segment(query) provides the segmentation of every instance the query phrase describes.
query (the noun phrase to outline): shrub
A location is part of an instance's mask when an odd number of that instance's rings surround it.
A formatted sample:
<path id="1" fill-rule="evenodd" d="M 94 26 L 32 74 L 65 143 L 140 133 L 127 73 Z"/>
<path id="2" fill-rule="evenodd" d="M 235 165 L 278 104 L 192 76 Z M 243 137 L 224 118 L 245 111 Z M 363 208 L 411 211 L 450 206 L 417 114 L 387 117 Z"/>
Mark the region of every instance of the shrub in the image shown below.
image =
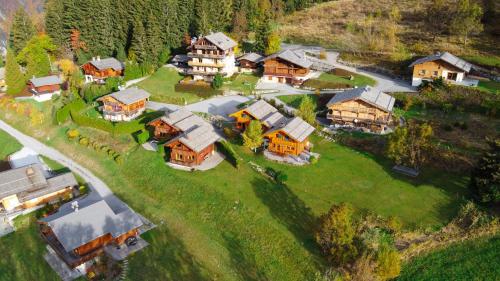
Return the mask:
<path id="1" fill-rule="evenodd" d="M 309 160 L 311 164 L 316 164 L 318 162 L 318 158 L 315 156 L 310 156 L 310 159 Z"/>
<path id="2" fill-rule="evenodd" d="M 238 154 L 237 154 L 232 146 L 229 142 L 225 141 L 221 141 L 220 143 L 219 141 L 219 148 L 221 152 L 225 155 L 227 160 L 236 168 L 239 168 L 240 166 L 240 158 Z"/>
<path id="3" fill-rule="evenodd" d="M 109 149 L 107 152 L 108 156 L 115 158 L 114 157 L 116 153 L 113 149 Z"/>
<path id="4" fill-rule="evenodd" d="M 157 147 L 157 152 L 161 155 L 159 156 L 164 157 L 165 153 L 165 146 L 162 144 L 158 144 Z"/>
<path id="5" fill-rule="evenodd" d="M 104 145 L 100 147 L 99 150 L 101 152 L 107 153 L 110 148 L 108 146 Z"/>
<path id="6" fill-rule="evenodd" d="M 234 139 L 236 136 L 236 135 L 233 129 L 229 127 L 224 127 L 223 130 L 223 132 L 226 137 L 226 138 L 230 139 Z"/>
<path id="7" fill-rule="evenodd" d="M 116 123 L 113 128 L 112 131 L 113 134 L 133 134 L 131 133 L 137 132 L 143 129 L 144 129 L 144 125 L 138 120 L 133 120 L 135 121 L 126 122 Z"/>
<path id="8" fill-rule="evenodd" d="M 341 68 L 334 68 L 333 70 L 329 71 L 329 73 L 335 75 L 344 77 L 348 78 L 347 77 L 353 76 L 356 74 L 354 73 L 349 71 Z"/>
<path id="9" fill-rule="evenodd" d="M 79 141 L 80 144 L 84 146 L 88 146 L 89 144 L 89 139 L 86 137 L 81 137 Z"/>
<path id="10" fill-rule="evenodd" d="M 67 135 L 68 139 L 72 140 L 73 139 L 77 138 L 80 134 L 78 130 L 74 129 L 72 129 L 67 131 Z"/>
<path id="11" fill-rule="evenodd" d="M 214 78 L 212 82 L 212 87 L 215 89 L 220 89 L 223 85 L 223 80 L 222 76 L 218 73 L 217 73 Z"/>
<path id="12" fill-rule="evenodd" d="M 89 117 L 72 110 L 70 114 L 72 118 L 75 123 L 81 126 L 90 127 L 108 132 L 113 132 L 113 125 L 111 122 L 101 119 Z"/>
<path id="13" fill-rule="evenodd" d="M 278 171 L 275 176 L 275 179 L 277 183 L 281 184 L 285 184 L 288 179 L 288 176 L 283 172 L 282 171 Z"/>
<path id="14" fill-rule="evenodd" d="M 137 141 L 139 144 L 143 144 L 145 143 L 149 140 L 150 136 L 149 131 L 145 130 L 143 131 L 141 131 L 138 135 L 137 133 L 136 139 L 137 137 Z"/>
<path id="15" fill-rule="evenodd" d="M 73 111 L 78 112 L 84 109 L 85 105 L 84 101 L 79 98 L 65 105 L 56 111 L 56 121 L 59 125 L 60 124 L 64 123 L 70 116 L 70 112 Z"/>
<path id="16" fill-rule="evenodd" d="M 118 155 L 114 157 L 114 160 L 117 164 L 122 165 L 124 161 L 123 157 L 120 155 Z"/>

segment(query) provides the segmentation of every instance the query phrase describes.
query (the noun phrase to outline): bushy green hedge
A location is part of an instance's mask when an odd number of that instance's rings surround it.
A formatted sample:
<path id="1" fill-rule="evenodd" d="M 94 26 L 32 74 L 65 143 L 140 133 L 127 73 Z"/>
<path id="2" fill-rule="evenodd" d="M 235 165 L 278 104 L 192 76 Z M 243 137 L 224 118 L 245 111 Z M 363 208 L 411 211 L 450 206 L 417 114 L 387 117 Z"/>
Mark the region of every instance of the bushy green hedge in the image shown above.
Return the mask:
<path id="1" fill-rule="evenodd" d="M 203 84 L 199 83 L 193 84 L 183 83 L 179 83 L 175 85 L 175 91 L 178 92 L 191 93 L 203 98 L 207 98 L 215 95 L 219 95 L 222 94 L 222 91 L 217 89 L 212 88 L 210 84 Z"/>
<path id="2" fill-rule="evenodd" d="M 318 79 L 310 79 L 306 81 L 305 81 L 303 85 L 305 87 L 307 87 L 317 89 L 342 89 L 353 88 L 353 86 L 345 83 L 339 83 L 327 81 L 323 81 Z"/>
<path id="3" fill-rule="evenodd" d="M 112 133 L 117 134 L 131 134 L 140 130 L 144 129 L 144 125 L 138 120 L 134 120 L 129 122 L 125 122 L 115 123 L 114 126 Z"/>
<path id="4" fill-rule="evenodd" d="M 221 141 L 218 146 L 220 151 L 225 155 L 227 160 L 236 168 L 240 168 L 241 161 L 239 156 L 235 151 L 230 143 L 226 141 Z"/>
<path id="5" fill-rule="evenodd" d="M 71 111 L 71 117 L 74 122 L 79 125 L 82 126 L 90 127 L 108 132 L 113 133 L 113 129 L 114 127 L 112 123 L 108 121 L 102 119 L 94 118 L 83 115 L 76 111 Z"/>
<path id="6" fill-rule="evenodd" d="M 58 110 L 56 112 L 55 116 L 57 124 L 61 124 L 67 121 L 70 116 L 70 112 L 73 111 L 78 112 L 84 109 L 86 105 L 84 101 L 80 99 L 77 99 L 65 105 Z"/>

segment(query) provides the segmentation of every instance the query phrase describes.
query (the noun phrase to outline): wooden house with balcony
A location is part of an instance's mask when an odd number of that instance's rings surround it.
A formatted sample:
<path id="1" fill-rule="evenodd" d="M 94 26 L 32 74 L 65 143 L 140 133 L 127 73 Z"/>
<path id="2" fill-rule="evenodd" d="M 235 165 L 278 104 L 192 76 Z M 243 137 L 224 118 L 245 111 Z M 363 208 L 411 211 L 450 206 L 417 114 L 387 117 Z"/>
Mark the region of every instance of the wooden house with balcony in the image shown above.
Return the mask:
<path id="1" fill-rule="evenodd" d="M 284 50 L 263 59 L 264 63 L 264 69 L 263 80 L 266 82 L 271 82 L 284 83 L 294 85 L 299 85 L 308 79 L 312 62 L 307 59 L 304 54 L 297 51 L 289 50 Z"/>
<path id="2" fill-rule="evenodd" d="M 112 57 L 103 59 L 97 57 L 81 66 L 85 76 L 85 80 L 87 83 L 94 82 L 100 83 L 104 83 L 106 78 L 113 77 L 119 77 L 124 75 L 124 64 L 115 58 Z"/>
<path id="3" fill-rule="evenodd" d="M 116 122 L 123 121 L 130 121 L 141 115 L 146 109 L 146 104 L 150 96 L 150 94 L 144 90 L 135 87 L 127 89 L 104 96 L 97 100 L 104 104 L 100 107 L 102 111 L 104 119 Z"/>
<path id="4" fill-rule="evenodd" d="M 261 122 L 264 131 L 271 128 L 275 124 L 284 118 L 285 118 L 277 109 L 265 101 L 263 100 L 259 100 L 240 110 L 229 115 L 235 119 L 234 126 L 236 130 L 243 131 L 247 128 L 248 124 L 253 120 L 257 120 Z"/>
<path id="5" fill-rule="evenodd" d="M 250 72 L 254 72 L 258 71 L 258 70 L 262 64 L 264 57 L 257 53 L 247 53 L 237 58 L 240 73 L 241 72 L 245 72 L 249 73 Z"/>
<path id="6" fill-rule="evenodd" d="M 466 86 L 477 86 L 479 80 L 471 79 L 467 79 L 467 75 L 471 72 L 473 65 L 447 52 L 438 52 L 436 54 L 419 59 L 412 63 L 409 67 L 413 67 L 412 82 L 412 86 L 417 86 L 421 85 L 423 81 L 431 81 L 438 78 L 443 78 L 446 82 Z"/>
<path id="7" fill-rule="evenodd" d="M 68 173 L 47 177 L 41 164 L 30 165 L 8 170 L 0 173 L 0 213 L 7 213 L 29 209 L 38 206 L 57 200 L 66 196 L 71 196 L 73 190 L 78 184 L 72 173 Z"/>
<path id="8" fill-rule="evenodd" d="M 290 119 L 283 119 L 277 123 L 263 135 L 267 143 L 267 150 L 278 155 L 290 155 L 297 156 L 301 154 L 306 150 L 309 150 L 310 144 L 308 137 L 314 132 L 315 128 L 299 117 L 295 117 Z"/>
<path id="9" fill-rule="evenodd" d="M 208 123 L 202 118 L 185 109 L 181 108 L 180 109 L 167 113 L 163 116 L 153 120 L 148 123 L 148 127 L 151 128 L 153 138 L 156 140 L 161 141 L 169 140 L 187 131 L 195 126 L 199 126 L 208 125 Z"/>
<path id="10" fill-rule="evenodd" d="M 170 163 L 188 167 L 195 167 L 200 165 L 211 156 L 215 154 L 215 143 L 221 138 L 215 131 L 212 125 L 200 117 L 185 109 L 180 108 L 148 123 L 148 127 L 152 130 L 153 139 L 160 141 L 166 141 L 165 146 L 167 148 L 170 160 Z"/>
<path id="11" fill-rule="evenodd" d="M 188 57 L 188 69 L 187 74 L 192 75 L 193 80 L 203 80 L 209 82 L 213 80 L 214 76 L 218 73 L 225 77 L 230 77 L 236 72 L 234 49 L 237 45 L 236 42 L 221 32 L 216 32 L 194 40 L 189 48 Z"/>
<path id="12" fill-rule="evenodd" d="M 28 88 L 32 95 L 35 100 L 41 102 L 50 100 L 54 94 L 60 94 L 63 81 L 59 76 L 55 75 L 50 75 L 52 76 L 38 77 L 39 78 L 34 77 L 28 81 Z"/>
<path id="13" fill-rule="evenodd" d="M 395 101 L 394 97 L 367 86 L 363 88 L 357 88 L 336 94 L 327 104 L 328 109 L 327 118 L 331 120 L 333 124 L 346 125 L 370 129 L 375 132 L 383 132 L 392 122 L 392 112 Z"/>
<path id="14" fill-rule="evenodd" d="M 60 260 L 66 264 L 70 270 L 78 270 L 86 274 L 88 266 L 87 262 L 91 262 L 96 257 L 106 253 L 115 259 L 123 259 L 132 252 L 139 250 L 148 245 L 141 240 L 138 244 L 139 229 L 144 223 L 140 216 L 118 199 L 109 202 L 99 198 L 88 197 L 79 201 L 75 201 L 65 204 L 55 213 L 39 220 L 41 234 Z M 133 239 L 137 243 L 129 243 Z"/>

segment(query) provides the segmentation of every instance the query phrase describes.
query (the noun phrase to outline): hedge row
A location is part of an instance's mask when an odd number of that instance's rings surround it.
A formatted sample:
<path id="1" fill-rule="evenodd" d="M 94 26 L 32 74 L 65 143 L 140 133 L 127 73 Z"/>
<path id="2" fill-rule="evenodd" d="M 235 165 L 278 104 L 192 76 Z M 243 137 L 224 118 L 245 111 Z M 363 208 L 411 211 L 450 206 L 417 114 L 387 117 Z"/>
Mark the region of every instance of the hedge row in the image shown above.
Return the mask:
<path id="1" fill-rule="evenodd" d="M 108 146 L 106 145 L 100 145 L 97 141 L 93 140 L 89 137 L 84 136 L 80 134 L 78 130 L 74 129 L 72 129 L 67 131 L 67 136 L 69 140 L 77 140 L 78 144 L 82 145 L 83 146 L 93 148 L 96 152 L 100 152 L 105 154 L 112 159 L 118 164 L 122 164 L 123 162 L 123 157 L 117 152 Z"/>
<path id="2" fill-rule="evenodd" d="M 334 82 L 324 81 L 317 79 L 310 79 L 306 81 L 305 81 L 303 85 L 305 87 L 317 89 L 342 89 L 353 88 L 353 86 L 345 83 L 338 83 Z"/>
<path id="3" fill-rule="evenodd" d="M 103 119 L 90 117 L 82 114 L 77 111 L 71 111 L 70 115 L 73 121 L 77 124 L 81 126 L 89 127 L 97 129 L 108 132 L 112 134 L 131 134 L 135 132 L 140 131 L 144 129 L 144 125 L 138 120 L 127 122 L 123 122 L 114 124 L 111 122 Z"/>
<path id="4" fill-rule="evenodd" d="M 77 99 L 65 105 L 56 111 L 56 115 L 55 116 L 57 124 L 61 124 L 67 121 L 70 116 L 70 111 L 78 112 L 84 109 L 86 105 L 84 101 L 80 99 Z"/>
<path id="5" fill-rule="evenodd" d="M 219 143 L 219 150 L 225 155 L 227 159 L 235 168 L 239 168 L 241 163 L 240 157 L 239 156 L 235 151 L 230 143 L 226 141 L 222 141 L 220 142 Z"/>

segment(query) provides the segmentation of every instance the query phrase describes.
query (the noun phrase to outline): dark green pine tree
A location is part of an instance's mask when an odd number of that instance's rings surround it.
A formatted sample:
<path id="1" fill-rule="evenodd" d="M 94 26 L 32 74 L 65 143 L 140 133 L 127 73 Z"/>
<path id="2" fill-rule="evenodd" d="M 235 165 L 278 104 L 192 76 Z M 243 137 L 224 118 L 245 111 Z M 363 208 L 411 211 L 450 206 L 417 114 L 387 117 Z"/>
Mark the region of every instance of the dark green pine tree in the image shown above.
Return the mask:
<path id="1" fill-rule="evenodd" d="M 87 14 L 91 18 L 91 23 L 82 28 L 82 36 L 88 47 L 90 53 L 97 56 L 109 56 L 116 50 L 114 42 L 112 20 L 111 22 L 112 15 L 110 11 L 112 9 L 110 0 L 88 0 L 83 2 L 85 6 L 86 4 Z"/>
<path id="2" fill-rule="evenodd" d="M 141 20 L 137 18 L 135 18 L 133 25 L 132 37 L 131 41 L 131 45 L 129 49 L 129 58 L 138 62 L 142 63 L 146 62 L 148 57 L 146 44 L 146 33 L 143 24 Z"/>
<path id="3" fill-rule="evenodd" d="M 13 19 L 12 25 L 9 36 L 9 46 L 16 54 L 25 47 L 27 42 L 35 35 L 36 31 L 31 20 L 28 15 L 23 8 L 19 8 L 16 12 Z"/>
<path id="4" fill-rule="evenodd" d="M 500 139 L 489 141 L 490 150 L 484 154 L 477 164 L 471 175 L 470 187 L 473 194 L 478 200 L 483 203 L 496 205 L 500 204 Z"/>
<path id="5" fill-rule="evenodd" d="M 177 16 L 174 21 L 177 22 L 181 36 L 185 33 L 190 33 L 195 34 L 196 31 L 195 28 L 193 16 L 193 10 L 195 9 L 195 5 L 194 0 L 178 0 L 177 5 Z"/>
<path id="6" fill-rule="evenodd" d="M 63 19 L 64 9 L 63 1 L 59 0 L 48 0 L 45 4 L 45 24 L 47 33 L 53 40 L 57 45 L 61 46 L 68 43 L 68 33 L 65 31 Z"/>
<path id="7" fill-rule="evenodd" d="M 197 36 L 203 35 L 207 35 L 211 31 L 212 25 L 211 27 L 210 16 L 210 5 L 212 5 L 213 4 L 206 0 L 198 0 L 195 4 L 195 17 L 193 23 L 195 27 L 195 31 Z"/>
<path id="8" fill-rule="evenodd" d="M 150 12 L 147 22 L 146 37 L 147 42 L 146 47 L 146 60 L 154 65 L 158 63 L 159 56 L 162 51 L 163 47 L 161 36 L 160 25 L 157 18 Z"/>
<path id="9" fill-rule="evenodd" d="M 266 49 L 268 38 L 270 35 L 272 31 L 269 21 L 265 21 L 258 26 L 255 36 L 254 51 L 262 53 L 264 53 Z"/>
<path id="10" fill-rule="evenodd" d="M 24 75 L 21 71 L 20 66 L 17 62 L 15 55 L 11 49 L 8 49 L 7 51 L 5 71 L 5 78 L 7 86 L 7 94 L 11 95 L 15 95 L 20 93 L 26 85 L 26 79 Z"/>

